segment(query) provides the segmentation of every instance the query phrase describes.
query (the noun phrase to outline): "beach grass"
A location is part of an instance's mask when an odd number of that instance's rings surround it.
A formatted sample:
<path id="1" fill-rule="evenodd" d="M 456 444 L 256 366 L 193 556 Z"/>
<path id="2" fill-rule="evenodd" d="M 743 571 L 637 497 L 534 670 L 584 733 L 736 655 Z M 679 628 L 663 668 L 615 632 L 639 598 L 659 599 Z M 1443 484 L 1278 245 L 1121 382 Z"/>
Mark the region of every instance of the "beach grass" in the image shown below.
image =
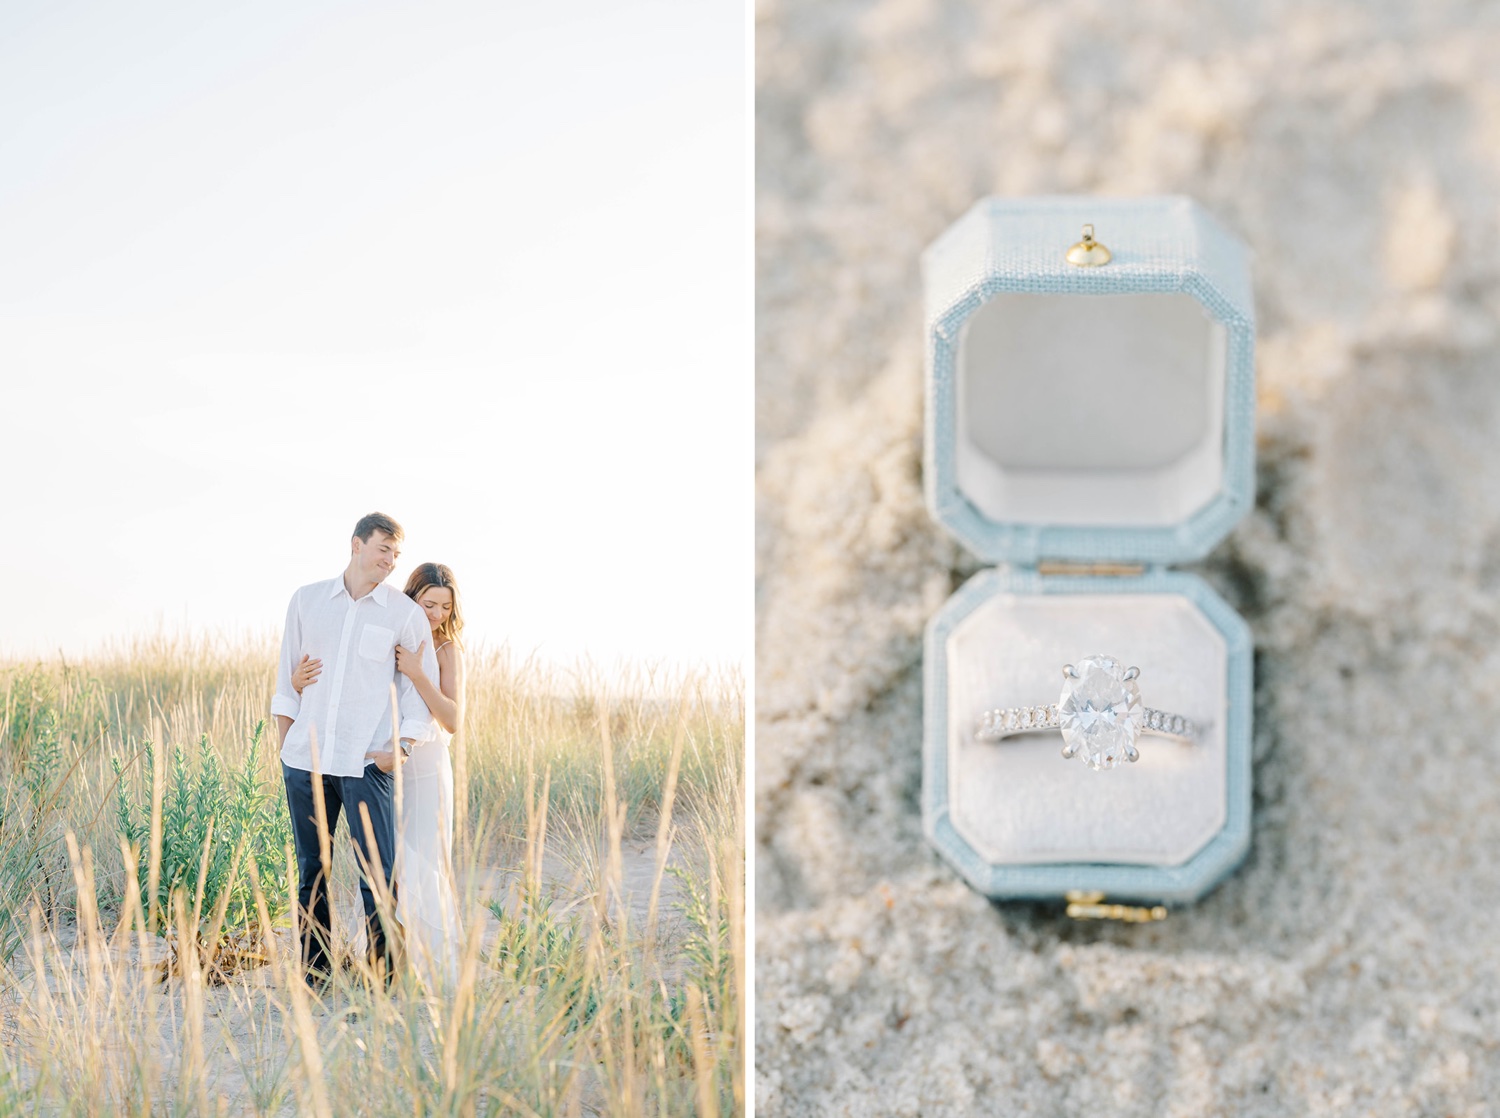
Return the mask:
<path id="1" fill-rule="evenodd" d="M 287 885 L 296 873 L 265 839 L 275 828 L 264 808 L 281 794 L 279 767 L 264 735 L 277 651 L 272 641 L 152 636 L 80 661 L 15 662 L 0 669 L 0 1114 L 722 1114 L 744 1112 L 744 695 L 732 670 L 602 672 L 586 666 L 568 672 L 481 648 L 469 654 L 469 712 L 455 748 L 460 817 L 454 855 L 463 917 L 460 980 L 451 990 L 421 984 L 422 966 L 404 967 L 387 989 L 362 960 L 353 852 L 343 832 L 334 837 L 335 952 L 347 961 L 326 991 L 312 993 L 299 978 Z"/>

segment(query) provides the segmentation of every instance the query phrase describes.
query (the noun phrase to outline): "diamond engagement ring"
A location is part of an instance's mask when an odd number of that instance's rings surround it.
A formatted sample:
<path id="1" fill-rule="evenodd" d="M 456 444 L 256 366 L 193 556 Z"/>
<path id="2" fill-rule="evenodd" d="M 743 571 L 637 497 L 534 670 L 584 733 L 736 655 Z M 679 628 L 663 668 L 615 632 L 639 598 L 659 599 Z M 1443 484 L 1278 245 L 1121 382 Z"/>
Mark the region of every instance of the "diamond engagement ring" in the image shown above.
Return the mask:
<path id="1" fill-rule="evenodd" d="M 1136 762 L 1140 756 L 1134 742 L 1143 731 L 1195 743 L 1201 730 L 1197 723 L 1183 716 L 1143 706 L 1136 680 L 1140 673 L 1137 667 L 1126 668 L 1109 656 L 1094 655 L 1063 667 L 1064 685 L 1058 702 L 1045 706 L 1000 708 L 982 713 L 974 735 L 980 741 L 996 741 L 1015 734 L 1059 729 L 1064 737 L 1063 758 L 1078 757 L 1095 770 L 1112 768 L 1123 762 Z"/>

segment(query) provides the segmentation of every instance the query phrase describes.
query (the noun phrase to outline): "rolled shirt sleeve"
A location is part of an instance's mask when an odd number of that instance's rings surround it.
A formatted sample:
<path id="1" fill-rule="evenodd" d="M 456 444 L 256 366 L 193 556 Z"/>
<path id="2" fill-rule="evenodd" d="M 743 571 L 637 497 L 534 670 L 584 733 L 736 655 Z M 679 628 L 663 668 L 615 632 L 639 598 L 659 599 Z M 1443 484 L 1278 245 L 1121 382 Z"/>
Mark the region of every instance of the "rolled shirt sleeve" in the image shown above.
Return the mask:
<path id="1" fill-rule="evenodd" d="M 282 637 L 277 676 L 276 690 L 271 703 L 271 715 L 297 719 L 301 709 L 301 698 L 292 686 L 291 680 L 297 664 L 298 653 L 302 645 L 302 629 L 299 605 L 300 591 L 293 594 L 288 610 Z"/>
<path id="2" fill-rule="evenodd" d="M 411 680 L 403 674 L 397 673 L 398 706 L 400 713 L 399 737 L 418 743 L 434 740 L 437 736 L 437 722 Z M 431 633 L 425 614 L 418 608 L 401 632 L 401 644 L 414 650 L 425 643 L 422 654 L 423 671 L 436 687 L 439 683 L 439 670 Z"/>

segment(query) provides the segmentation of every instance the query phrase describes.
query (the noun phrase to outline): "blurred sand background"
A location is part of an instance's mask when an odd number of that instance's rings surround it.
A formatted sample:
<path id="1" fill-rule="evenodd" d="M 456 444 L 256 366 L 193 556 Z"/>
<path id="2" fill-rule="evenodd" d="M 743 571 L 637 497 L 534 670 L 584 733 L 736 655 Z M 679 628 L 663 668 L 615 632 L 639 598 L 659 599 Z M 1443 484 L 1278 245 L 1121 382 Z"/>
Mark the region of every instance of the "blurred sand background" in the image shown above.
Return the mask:
<path id="1" fill-rule="evenodd" d="M 1221 4 L 903 0 L 761 0 L 757 10 L 757 1111 L 762 1114 L 1462 1115 L 1500 1113 L 1500 364 L 1500 72 L 1500 6 L 1453 4 Z M 920 827 L 921 635 L 926 618 L 979 566 L 929 519 L 920 492 L 922 342 L 919 251 L 981 195 L 1051 193 L 1190 193 L 1253 247 L 1258 321 L 1258 508 L 1198 570 L 1252 625 L 1257 643 L 1254 845 L 1242 869 L 1198 904 L 1150 927 L 1072 923 L 1053 905 L 992 905 L 969 890 L 927 845 Z"/>

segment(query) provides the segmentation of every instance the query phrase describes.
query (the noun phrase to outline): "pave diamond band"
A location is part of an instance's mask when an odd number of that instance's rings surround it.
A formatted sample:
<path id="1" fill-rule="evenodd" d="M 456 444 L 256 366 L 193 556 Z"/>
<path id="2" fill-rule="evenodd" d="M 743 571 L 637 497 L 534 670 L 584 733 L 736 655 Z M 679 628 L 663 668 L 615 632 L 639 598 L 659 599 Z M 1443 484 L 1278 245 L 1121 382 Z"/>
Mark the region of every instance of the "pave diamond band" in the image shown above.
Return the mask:
<path id="1" fill-rule="evenodd" d="M 1202 729 L 1196 721 L 1181 715 L 1142 705 L 1137 681 L 1140 671 L 1108 656 L 1090 656 L 1063 667 L 1064 685 L 1058 702 L 1039 706 L 998 708 L 984 712 L 976 722 L 975 737 L 982 741 L 997 741 L 1016 734 L 1059 729 L 1064 739 L 1063 757 L 1078 757 L 1096 771 L 1140 759 L 1135 743 L 1141 733 L 1150 733 L 1191 743 L 1197 740 Z"/>
<path id="2" fill-rule="evenodd" d="M 1016 734 L 1038 731 L 1061 729 L 1061 719 L 1056 703 L 1043 706 L 1002 708 L 986 711 L 981 715 L 975 736 L 979 741 L 997 741 Z M 1199 731 L 1196 722 L 1182 716 L 1143 707 L 1142 730 L 1161 736 L 1179 738 L 1189 742 L 1196 741 Z"/>
<path id="3" fill-rule="evenodd" d="M 980 717 L 975 736 L 980 741 L 996 741 L 1011 735 L 1039 730 L 1056 729 L 1060 727 L 1060 716 L 1056 704 L 1038 707 L 1018 707 L 1002 708 L 986 711 Z"/>

